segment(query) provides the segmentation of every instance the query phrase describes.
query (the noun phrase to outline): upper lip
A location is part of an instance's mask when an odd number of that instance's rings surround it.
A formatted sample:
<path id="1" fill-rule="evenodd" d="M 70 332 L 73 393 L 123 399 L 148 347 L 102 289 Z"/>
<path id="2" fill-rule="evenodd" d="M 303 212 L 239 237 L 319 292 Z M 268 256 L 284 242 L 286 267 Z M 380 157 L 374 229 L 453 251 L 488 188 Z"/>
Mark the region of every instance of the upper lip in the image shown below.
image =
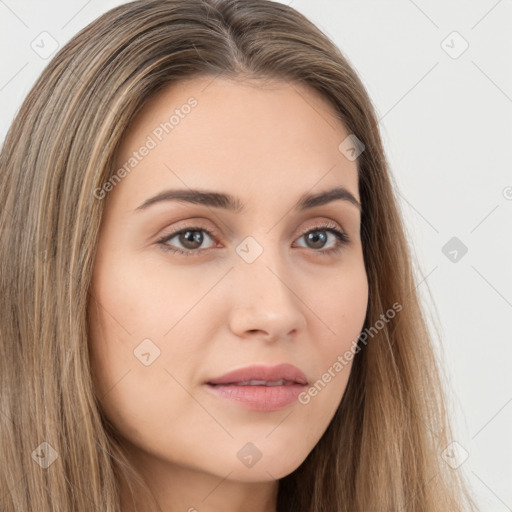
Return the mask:
<path id="1" fill-rule="evenodd" d="M 217 378 L 208 381 L 207 384 L 234 384 L 247 381 L 256 380 L 260 380 L 270 382 L 284 380 L 304 385 L 308 382 L 305 374 L 300 369 L 293 365 L 289 364 L 279 364 L 274 366 L 262 365 L 252 365 L 229 372 Z"/>

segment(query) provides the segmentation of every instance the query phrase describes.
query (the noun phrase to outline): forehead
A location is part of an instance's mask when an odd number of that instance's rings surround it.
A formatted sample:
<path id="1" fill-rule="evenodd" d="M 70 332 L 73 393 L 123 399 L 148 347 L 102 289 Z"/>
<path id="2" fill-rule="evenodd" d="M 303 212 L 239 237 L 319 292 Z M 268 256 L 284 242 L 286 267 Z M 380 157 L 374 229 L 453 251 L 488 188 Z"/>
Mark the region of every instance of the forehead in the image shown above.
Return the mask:
<path id="1" fill-rule="evenodd" d="M 349 188 L 357 198 L 357 162 L 348 160 L 337 147 L 350 134 L 338 118 L 328 100 L 300 84 L 286 82 L 238 81 L 212 77 L 202 77 L 173 84 L 160 91 L 148 101 L 125 132 L 117 157 L 117 167 L 131 168 L 128 176 L 116 187 L 115 194 L 121 194 L 131 205 L 151 192 L 156 193 L 164 187 L 227 189 L 233 194 L 244 198 L 252 189 L 267 196 L 285 192 L 300 195 L 317 184 L 322 189 L 340 184 Z"/>

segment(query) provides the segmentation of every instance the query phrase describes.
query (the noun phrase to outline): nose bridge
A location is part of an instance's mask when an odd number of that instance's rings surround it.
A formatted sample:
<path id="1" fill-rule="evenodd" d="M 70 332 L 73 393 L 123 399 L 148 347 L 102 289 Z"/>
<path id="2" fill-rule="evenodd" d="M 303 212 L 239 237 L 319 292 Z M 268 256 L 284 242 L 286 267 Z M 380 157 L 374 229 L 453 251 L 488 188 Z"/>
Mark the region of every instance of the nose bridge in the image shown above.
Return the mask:
<path id="1" fill-rule="evenodd" d="M 254 292 L 262 297 L 267 297 L 271 296 L 278 300 L 286 299 L 290 291 L 286 286 L 286 276 L 289 272 L 289 268 L 285 263 L 285 257 L 277 240 L 271 235 L 267 233 L 254 236 L 248 236 L 235 248 L 240 260 L 235 265 L 236 274 L 240 274 L 241 280 Z M 242 282 L 242 287 L 245 287 Z"/>

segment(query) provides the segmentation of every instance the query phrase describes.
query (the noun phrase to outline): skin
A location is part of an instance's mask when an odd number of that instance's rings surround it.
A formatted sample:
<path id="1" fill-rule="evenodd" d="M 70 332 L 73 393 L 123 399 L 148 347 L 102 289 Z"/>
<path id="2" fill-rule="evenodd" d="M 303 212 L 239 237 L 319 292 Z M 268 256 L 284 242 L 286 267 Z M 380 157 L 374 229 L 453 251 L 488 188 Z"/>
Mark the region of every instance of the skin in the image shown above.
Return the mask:
<path id="1" fill-rule="evenodd" d="M 121 167 L 161 122 L 193 96 L 199 104 L 108 193 L 98 243 L 89 304 L 94 379 L 105 414 L 120 433 L 130 459 L 143 474 L 163 511 L 187 511 L 260 512 L 275 511 L 278 480 L 296 470 L 324 434 L 343 396 L 351 369 L 351 361 L 308 404 L 295 403 L 273 412 L 252 411 L 211 394 L 202 383 L 249 364 L 291 363 L 300 368 L 312 385 L 343 353 L 352 348 L 363 327 L 368 301 L 368 286 L 360 237 L 360 211 L 350 201 L 338 200 L 299 213 L 293 207 L 302 194 L 344 186 L 359 200 L 357 161 L 349 161 L 337 148 L 349 134 L 324 98 L 298 84 L 245 81 L 207 77 L 174 84 L 154 96 L 128 128 L 117 156 Z M 243 213 L 174 201 L 161 202 L 139 211 L 134 210 L 145 200 L 168 188 L 178 189 L 199 188 L 233 194 L 247 207 Z M 204 230 L 202 242 L 194 244 L 177 234 L 166 245 L 194 252 L 190 257 L 165 251 L 157 240 L 180 229 L 199 226 L 214 233 L 211 238 Z M 144 339 L 150 339 L 160 350 L 159 356 L 147 367 L 133 353 Z M 247 236 L 252 236 L 264 251 L 249 264 L 235 250 Z M 320 227 L 327 220 L 351 238 L 337 253 L 322 256 L 321 252 L 336 246 L 336 237 Z M 236 453 L 250 441 L 261 452 L 261 459 L 250 468 L 241 462 Z M 308 241 L 307 232 L 327 235 L 325 243 Z"/>

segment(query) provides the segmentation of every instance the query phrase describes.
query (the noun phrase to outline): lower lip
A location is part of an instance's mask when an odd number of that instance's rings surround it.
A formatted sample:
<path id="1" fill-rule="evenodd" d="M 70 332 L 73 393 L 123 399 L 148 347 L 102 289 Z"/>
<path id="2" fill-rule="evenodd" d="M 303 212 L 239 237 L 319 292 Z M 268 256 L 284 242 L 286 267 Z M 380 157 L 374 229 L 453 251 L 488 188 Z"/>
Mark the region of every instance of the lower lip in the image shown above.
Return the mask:
<path id="1" fill-rule="evenodd" d="M 232 401 L 248 409 L 259 411 L 275 411 L 285 407 L 296 401 L 299 395 L 306 387 L 305 385 L 297 384 L 274 386 L 242 385 L 218 385 L 206 384 L 207 388 L 218 396 Z"/>

